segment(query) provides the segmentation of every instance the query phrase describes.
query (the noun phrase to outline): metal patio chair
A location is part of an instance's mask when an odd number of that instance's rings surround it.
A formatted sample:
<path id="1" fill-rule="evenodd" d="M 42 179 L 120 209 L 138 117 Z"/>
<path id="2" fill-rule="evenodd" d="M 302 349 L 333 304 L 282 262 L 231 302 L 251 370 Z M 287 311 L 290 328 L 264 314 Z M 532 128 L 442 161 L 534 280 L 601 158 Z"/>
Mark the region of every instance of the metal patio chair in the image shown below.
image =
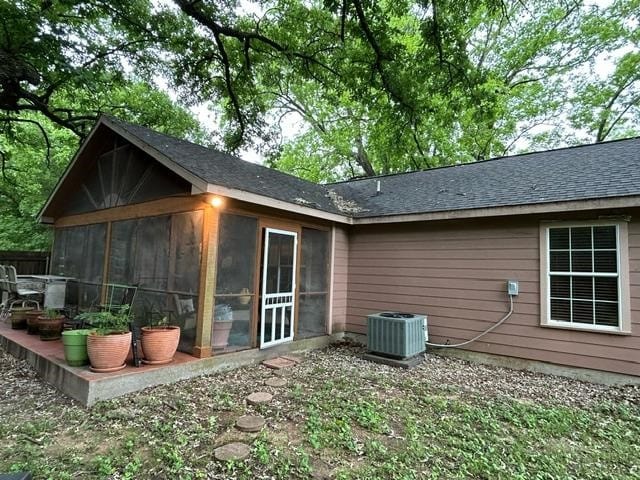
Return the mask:
<path id="1" fill-rule="evenodd" d="M 8 289 L 8 298 L 6 302 L 4 310 L 10 312 L 14 305 L 20 303 L 24 306 L 30 303 L 35 304 L 37 310 L 40 308 L 40 301 L 28 297 L 39 296 L 44 295 L 44 290 L 35 289 L 32 284 L 28 284 L 19 281 L 17 275 L 15 267 L 11 265 L 4 266 L 5 276 L 3 283 L 7 285 Z"/>
<path id="2" fill-rule="evenodd" d="M 138 285 L 108 284 L 106 284 L 106 302 L 103 307 L 108 310 L 126 305 L 132 307 L 137 293 Z"/>
<path id="3" fill-rule="evenodd" d="M 4 265 L 0 265 L 0 322 L 5 322 L 8 318 L 9 314 L 8 309 L 8 303 L 10 296 L 8 281 L 6 274 L 6 270 Z"/>
<path id="4" fill-rule="evenodd" d="M 129 328 L 132 333 L 131 345 L 133 354 L 133 362 L 136 367 L 140 367 L 142 363 L 138 346 L 141 334 L 140 329 L 135 323 L 131 317 L 131 313 L 138 289 L 138 285 L 106 284 L 106 302 L 102 307 L 109 311 L 119 308 L 125 305 L 129 305 Z"/>
<path id="5" fill-rule="evenodd" d="M 6 274 L 6 270 L 4 265 L 0 265 L 0 308 L 4 308 L 4 307 L 8 300 L 9 296 L 9 289 Z"/>

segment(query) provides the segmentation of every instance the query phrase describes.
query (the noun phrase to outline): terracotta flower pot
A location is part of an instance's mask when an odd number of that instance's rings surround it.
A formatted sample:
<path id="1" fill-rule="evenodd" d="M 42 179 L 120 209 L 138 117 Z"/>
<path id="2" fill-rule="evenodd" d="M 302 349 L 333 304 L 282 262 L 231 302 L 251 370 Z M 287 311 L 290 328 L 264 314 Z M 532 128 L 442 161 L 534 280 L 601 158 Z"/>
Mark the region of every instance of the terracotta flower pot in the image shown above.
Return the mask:
<path id="1" fill-rule="evenodd" d="M 238 297 L 238 300 L 241 305 L 248 305 L 251 300 L 252 297 L 248 288 L 244 287 L 240 292 L 242 295 Z"/>
<path id="2" fill-rule="evenodd" d="M 38 328 L 41 340 L 48 341 L 57 340 L 61 338 L 61 335 L 63 328 L 65 316 L 61 315 L 56 317 L 38 316 Z"/>
<path id="3" fill-rule="evenodd" d="M 44 315 L 45 312 L 42 310 L 33 310 L 26 313 L 27 333 L 31 335 L 39 335 L 39 317 Z"/>
<path id="4" fill-rule="evenodd" d="M 31 311 L 34 310 L 33 307 L 15 307 L 10 310 L 11 328 L 14 329 L 24 329 L 27 327 L 26 318 L 27 320 L 26 314 Z"/>
<path id="5" fill-rule="evenodd" d="M 154 327 L 141 327 L 141 344 L 144 357 L 143 363 L 154 364 L 163 364 L 170 363 L 173 359 L 179 342 L 180 334 L 180 327 L 176 326 L 158 326 Z"/>
<path id="6" fill-rule="evenodd" d="M 126 364 L 125 361 L 129 352 L 131 341 L 131 332 L 114 333 L 103 335 L 99 335 L 92 331 L 87 338 L 87 351 L 91 365 L 90 370 L 101 373 L 116 371 L 125 368 Z"/>
<path id="7" fill-rule="evenodd" d="M 234 321 L 215 321 L 213 327 L 213 331 L 212 348 L 226 348 L 228 344 L 229 335 Z"/>

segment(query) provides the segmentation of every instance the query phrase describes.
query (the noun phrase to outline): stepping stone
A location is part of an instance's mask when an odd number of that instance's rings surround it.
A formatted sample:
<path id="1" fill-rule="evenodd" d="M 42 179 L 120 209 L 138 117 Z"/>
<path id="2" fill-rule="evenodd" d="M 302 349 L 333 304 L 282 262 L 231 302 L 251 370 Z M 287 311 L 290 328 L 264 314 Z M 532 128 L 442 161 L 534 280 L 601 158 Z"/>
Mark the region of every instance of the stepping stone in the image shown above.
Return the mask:
<path id="1" fill-rule="evenodd" d="M 262 362 L 263 365 L 269 368 L 274 369 L 280 369 L 288 367 L 295 366 L 296 362 L 287 359 L 283 357 L 276 357 L 278 358 L 269 359 Z"/>
<path id="2" fill-rule="evenodd" d="M 282 358 L 293 362 L 296 364 L 299 364 L 303 362 L 303 358 L 299 356 L 295 355 L 284 355 L 280 357 Z"/>
<path id="3" fill-rule="evenodd" d="M 271 377 L 264 381 L 265 385 L 272 387 L 284 387 L 287 383 L 287 379 L 282 377 Z"/>
<path id="4" fill-rule="evenodd" d="M 245 459 L 249 456 L 250 452 L 250 447 L 243 443 L 237 442 L 233 442 L 219 447 L 214 450 L 214 455 L 215 459 L 221 461 L 225 462 L 230 461 L 240 461 Z"/>
<path id="5" fill-rule="evenodd" d="M 259 432 L 264 426 L 266 422 L 264 418 L 260 416 L 254 415 L 246 415 L 239 417 L 236 423 L 236 428 L 244 432 Z"/>
<path id="6" fill-rule="evenodd" d="M 251 405 L 256 405 L 263 404 L 267 403 L 271 401 L 273 397 L 270 393 L 264 392 L 256 392 L 251 394 L 246 398 L 247 402 Z"/>

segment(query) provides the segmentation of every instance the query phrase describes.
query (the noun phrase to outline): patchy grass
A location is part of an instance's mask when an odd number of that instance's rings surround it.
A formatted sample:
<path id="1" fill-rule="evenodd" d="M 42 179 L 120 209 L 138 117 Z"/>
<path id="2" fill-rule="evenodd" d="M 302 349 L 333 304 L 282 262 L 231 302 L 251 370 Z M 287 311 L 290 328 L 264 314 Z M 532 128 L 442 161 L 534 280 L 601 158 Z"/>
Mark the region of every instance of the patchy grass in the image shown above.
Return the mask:
<path id="1" fill-rule="evenodd" d="M 436 478 L 545 479 L 574 478 L 587 479 L 640 478 L 640 392 L 636 387 L 610 388 L 558 378 L 471 364 L 428 354 L 425 364 L 409 372 L 361 361 L 357 347 L 345 345 L 307 354 L 302 365 L 281 372 L 289 381 L 284 388 L 265 387 L 262 382 L 274 373 L 263 367 L 246 368 L 152 389 L 85 409 L 39 381 L 28 367 L 1 352 L 0 375 L 5 390 L 0 396 L 0 471 L 31 470 L 37 479 L 111 478 L 116 479 L 250 479 L 259 478 L 410 479 Z M 217 463 L 213 458 L 213 449 L 229 441 L 244 441 L 252 446 L 252 455 L 244 462 Z M 259 413 L 267 419 L 267 426 L 259 435 L 235 431 L 234 420 L 248 412 Z M 244 397 L 257 389 L 275 394 L 271 405 L 247 407 Z"/>

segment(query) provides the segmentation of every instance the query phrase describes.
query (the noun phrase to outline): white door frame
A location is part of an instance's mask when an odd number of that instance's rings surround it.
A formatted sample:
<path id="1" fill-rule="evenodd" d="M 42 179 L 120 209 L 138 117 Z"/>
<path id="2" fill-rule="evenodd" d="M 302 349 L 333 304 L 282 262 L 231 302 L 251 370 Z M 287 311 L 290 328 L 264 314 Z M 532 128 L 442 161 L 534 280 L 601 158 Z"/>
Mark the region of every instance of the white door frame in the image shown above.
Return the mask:
<path id="1" fill-rule="evenodd" d="M 298 236 L 297 232 L 270 228 L 265 228 L 263 258 L 261 313 L 260 320 L 260 349 L 267 348 L 279 344 L 292 341 L 294 333 L 295 306 L 297 255 L 297 244 Z M 267 293 L 267 273 L 270 239 L 270 234 L 275 234 L 293 236 L 292 273 L 292 288 L 290 292 Z M 276 322 L 274 319 L 271 323 L 271 332 L 266 332 L 270 340 L 265 341 L 265 325 L 266 313 L 274 311 L 273 316 L 278 309 L 281 309 L 280 334 L 280 338 L 276 340 L 276 334 L 275 330 Z M 290 329 L 289 336 L 284 337 L 285 317 L 286 307 L 291 307 Z"/>

